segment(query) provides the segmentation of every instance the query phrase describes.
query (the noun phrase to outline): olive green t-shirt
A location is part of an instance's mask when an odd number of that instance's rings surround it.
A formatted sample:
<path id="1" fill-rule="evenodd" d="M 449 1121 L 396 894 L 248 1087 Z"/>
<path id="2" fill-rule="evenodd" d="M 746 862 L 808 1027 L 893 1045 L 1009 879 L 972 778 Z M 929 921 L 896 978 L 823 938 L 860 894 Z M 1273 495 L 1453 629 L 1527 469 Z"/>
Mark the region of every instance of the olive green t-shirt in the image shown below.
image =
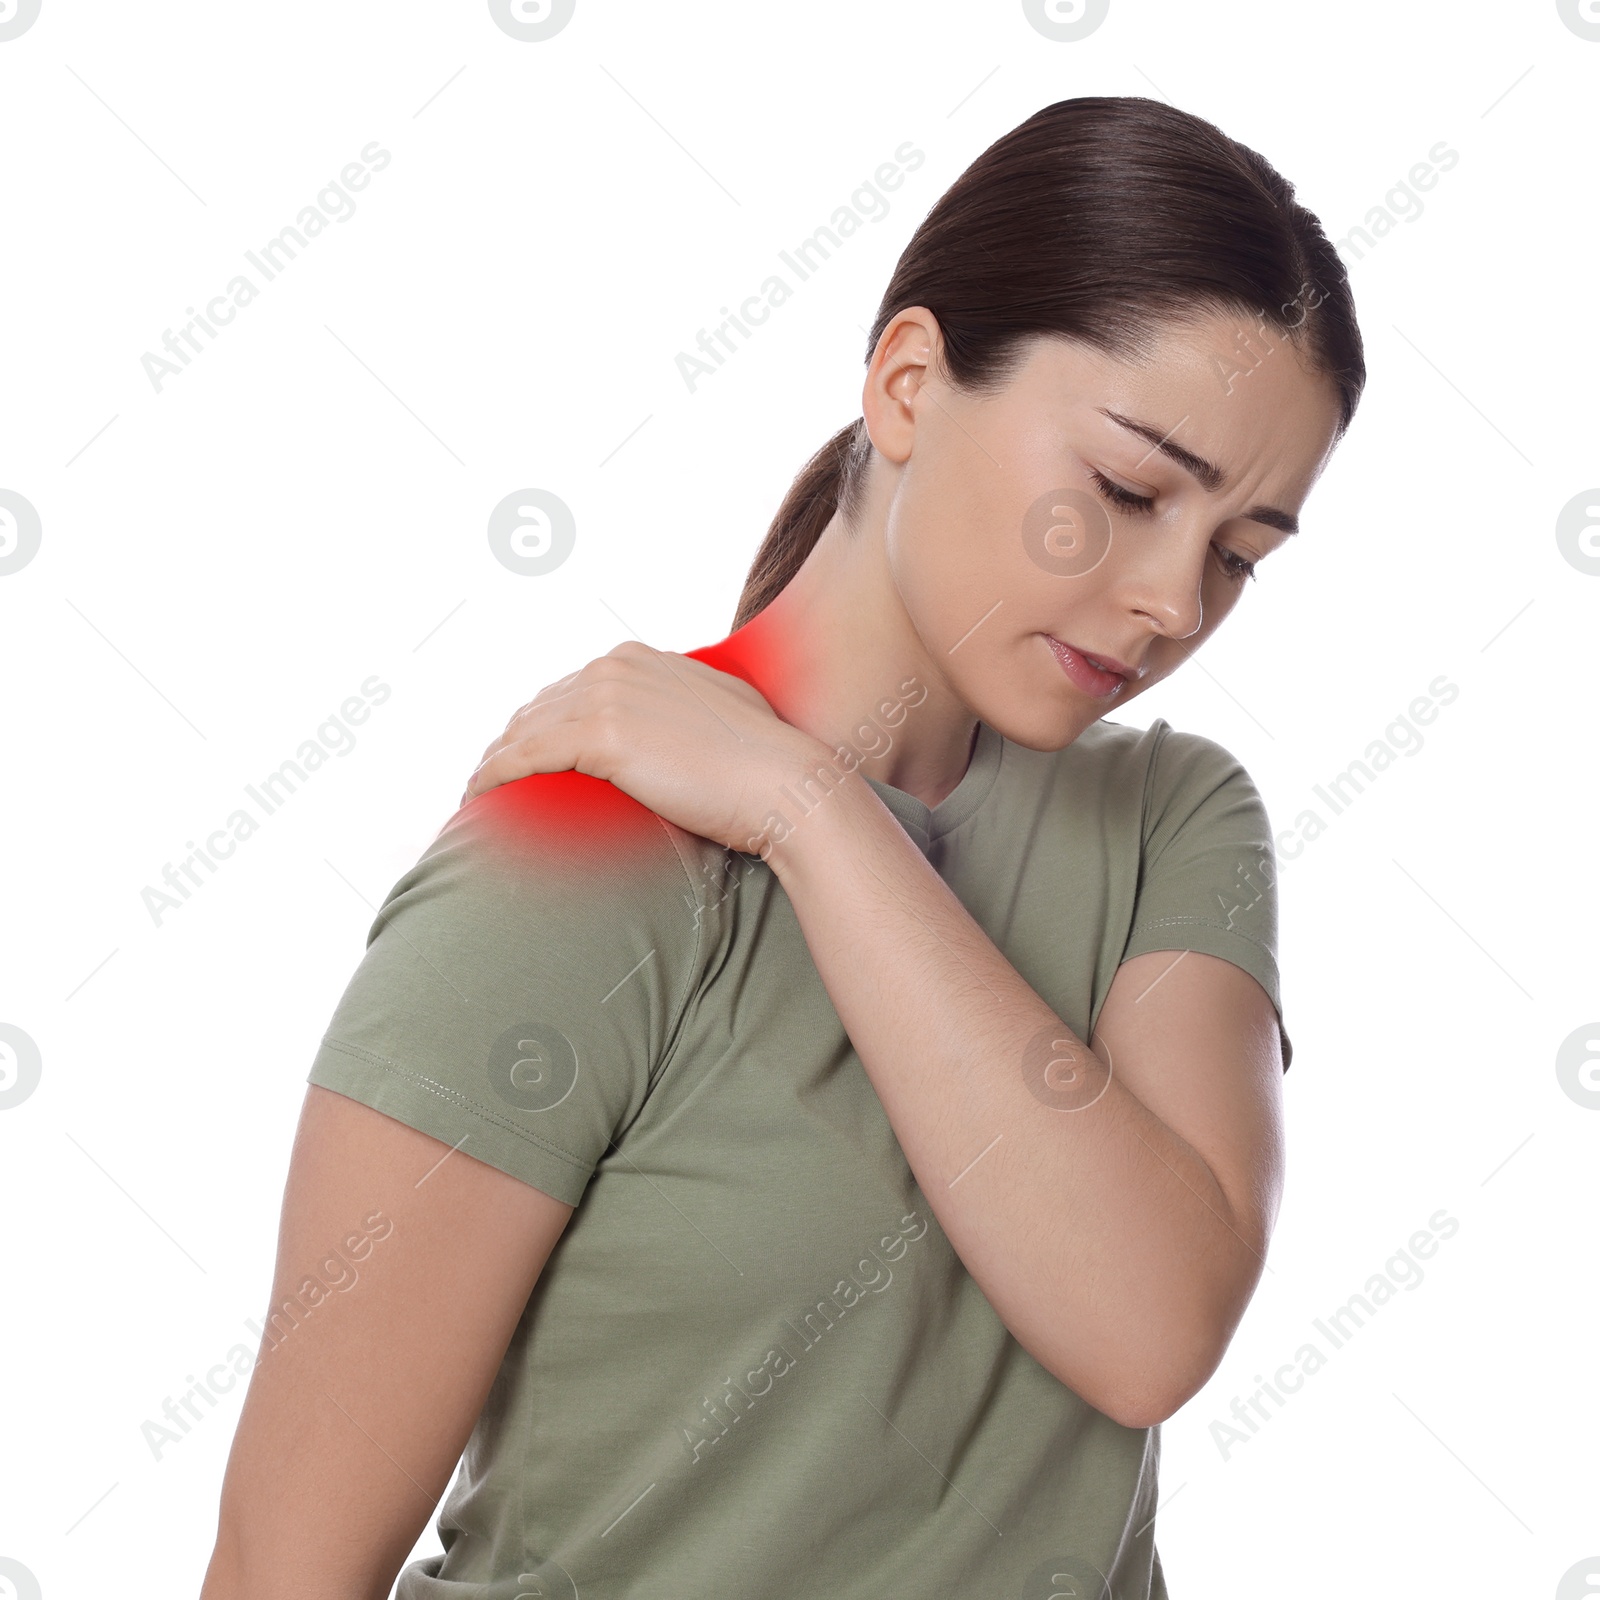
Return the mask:
<path id="1" fill-rule="evenodd" d="M 570 772 L 529 777 L 479 795 L 454 816 L 387 897 L 311 1068 L 309 1081 L 358 1100 L 577 1207 L 523 1313 L 438 1519 L 444 1554 L 410 1564 L 395 1589 L 400 1600 L 537 1595 L 596 1600 L 794 1600 L 966 1595 L 1041 1600 L 1059 1593 L 1164 1600 L 1155 1540 L 1160 1428 L 1129 1429 L 1104 1416 L 1041 1367 L 1011 1336 L 941 1231 L 822 983 L 786 892 L 766 864 L 672 826 L 605 783 Z M 871 779 L 875 791 L 1009 961 L 1078 1036 L 1089 1038 L 1119 963 L 1148 950 L 1202 950 L 1254 975 L 1279 1011 L 1274 865 L 1268 819 L 1249 774 L 1221 745 L 1158 720 L 1147 731 L 1101 720 L 1058 753 L 1028 750 L 980 723 L 968 771 L 937 808 Z"/>

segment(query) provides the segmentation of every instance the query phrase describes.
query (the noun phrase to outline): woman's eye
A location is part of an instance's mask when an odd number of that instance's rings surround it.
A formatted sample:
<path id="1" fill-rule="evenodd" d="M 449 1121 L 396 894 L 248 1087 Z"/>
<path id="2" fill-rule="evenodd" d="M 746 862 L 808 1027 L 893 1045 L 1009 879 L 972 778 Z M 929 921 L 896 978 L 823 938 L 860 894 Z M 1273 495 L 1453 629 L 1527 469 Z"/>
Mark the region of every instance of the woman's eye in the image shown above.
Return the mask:
<path id="1" fill-rule="evenodd" d="M 1132 515 L 1146 515 L 1152 512 L 1155 504 L 1155 497 L 1138 495 L 1112 480 L 1091 466 L 1089 475 L 1101 493 L 1116 506 Z M 1214 545 L 1221 567 L 1230 581 L 1239 582 L 1255 577 L 1256 563 L 1221 545 Z"/>
<path id="2" fill-rule="evenodd" d="M 1214 546 L 1221 560 L 1221 565 L 1230 580 L 1241 581 L 1255 576 L 1255 563 L 1221 546 Z"/>
<path id="3" fill-rule="evenodd" d="M 1116 483 L 1094 468 L 1089 468 L 1089 474 L 1102 494 L 1120 508 L 1134 514 L 1146 514 L 1152 510 L 1155 503 L 1154 498 L 1135 494 Z"/>

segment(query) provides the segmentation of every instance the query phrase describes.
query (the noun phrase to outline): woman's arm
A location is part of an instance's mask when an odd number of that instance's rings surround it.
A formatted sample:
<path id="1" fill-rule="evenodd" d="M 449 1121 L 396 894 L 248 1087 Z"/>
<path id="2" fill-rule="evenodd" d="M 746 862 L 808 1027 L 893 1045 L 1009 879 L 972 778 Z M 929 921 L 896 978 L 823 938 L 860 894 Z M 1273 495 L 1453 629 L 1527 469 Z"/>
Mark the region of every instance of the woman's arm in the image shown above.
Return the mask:
<path id="1" fill-rule="evenodd" d="M 1091 1054 L 1012 967 L 860 776 L 852 773 L 767 858 L 792 901 L 820 975 L 877 1092 L 914 1175 L 956 1251 L 1007 1327 L 1038 1361 L 1101 1411 L 1130 1427 L 1148 1427 L 1174 1413 L 1212 1374 L 1259 1278 L 1282 1187 L 1280 1045 L 1273 1006 L 1257 981 L 1229 962 L 1198 952 L 1149 952 L 1120 967 L 1097 1022 L 1102 1055 Z"/>
<path id="2" fill-rule="evenodd" d="M 290 1162 L 267 1329 L 232 1446 L 222 1490 L 217 1539 L 200 1600 L 267 1600 L 290 1592 L 301 1600 L 382 1600 L 449 1481 L 526 1302 L 574 1208 L 353 1100 L 312 1085 L 308 1091 Z M 341 1254 L 356 1279 L 330 1295 L 303 1291 L 307 1278 L 339 1276 L 320 1267 L 333 1251 Z"/>
<path id="3" fill-rule="evenodd" d="M 470 794 L 530 773 L 577 769 L 605 779 L 678 826 L 740 851 L 759 851 L 788 891 L 814 960 L 917 1180 L 957 1253 L 1010 1331 L 1039 1362 L 1100 1410 L 1131 1427 L 1149 1426 L 1174 1412 L 1214 1372 L 1259 1277 L 1282 1186 L 1280 1044 L 1272 1002 L 1256 980 L 1229 962 L 1198 952 L 1150 952 L 1119 967 L 1098 1020 L 1104 1060 L 1088 1051 L 1007 961 L 856 770 L 843 779 L 822 742 L 781 721 L 752 686 L 705 663 L 629 641 L 540 693 L 514 716 L 469 782 Z M 780 792 L 803 792 L 820 767 L 824 796 L 788 833 L 763 826 Z"/>

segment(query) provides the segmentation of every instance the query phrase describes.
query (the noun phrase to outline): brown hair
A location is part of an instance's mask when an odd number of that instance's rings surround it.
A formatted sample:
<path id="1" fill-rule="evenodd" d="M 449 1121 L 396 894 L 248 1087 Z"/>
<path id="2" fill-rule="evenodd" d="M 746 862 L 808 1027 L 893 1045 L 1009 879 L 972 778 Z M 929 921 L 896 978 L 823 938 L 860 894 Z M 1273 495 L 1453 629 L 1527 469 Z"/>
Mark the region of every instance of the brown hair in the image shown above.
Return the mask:
<path id="1" fill-rule="evenodd" d="M 1202 118 L 1145 97 L 1077 97 L 1046 106 L 983 152 L 937 202 L 902 252 L 867 339 L 868 363 L 886 326 L 901 309 L 922 305 L 935 314 L 943 337 L 945 375 L 952 385 L 978 395 L 997 392 L 1037 335 L 1073 338 L 1115 356 L 1133 353 L 1161 321 L 1211 310 L 1257 316 L 1302 349 L 1312 369 L 1332 379 L 1340 400 L 1339 437 L 1348 428 L 1366 379 L 1363 349 L 1345 269 L 1316 216 L 1294 200 L 1294 188 L 1264 158 Z M 732 626 L 736 631 L 772 601 L 799 569 L 837 510 L 854 527 L 872 449 L 864 419 L 858 418 L 827 441 L 795 478 L 752 563 Z"/>

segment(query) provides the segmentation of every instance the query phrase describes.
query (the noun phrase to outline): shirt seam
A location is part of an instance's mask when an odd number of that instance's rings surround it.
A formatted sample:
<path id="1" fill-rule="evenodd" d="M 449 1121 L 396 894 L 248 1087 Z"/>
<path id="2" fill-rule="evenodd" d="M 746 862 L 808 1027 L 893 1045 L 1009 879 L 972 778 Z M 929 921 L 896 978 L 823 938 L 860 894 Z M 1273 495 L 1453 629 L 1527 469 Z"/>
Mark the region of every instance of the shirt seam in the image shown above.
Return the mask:
<path id="1" fill-rule="evenodd" d="M 440 1099 L 470 1113 L 482 1121 L 497 1127 L 567 1163 L 581 1174 L 590 1175 L 594 1169 L 592 1165 L 507 1120 L 446 1084 L 406 1068 L 399 1063 L 358 1046 L 325 1036 L 320 1042 L 324 1048 L 353 1057 L 367 1064 L 379 1067 L 406 1082 L 417 1086 Z"/>
<path id="2" fill-rule="evenodd" d="M 700 958 L 704 937 L 704 916 L 697 915 L 695 919 L 695 945 L 682 991 L 668 1024 L 667 1036 L 670 1041 L 659 1064 L 653 1064 L 647 1074 L 647 1096 L 674 1060 L 682 1041 L 682 1023 L 695 990 L 700 971 Z M 667 837 L 697 907 L 699 903 L 694 880 L 678 840 L 669 824 L 657 813 L 651 812 Z"/>
<path id="3" fill-rule="evenodd" d="M 1006 755 L 1006 739 L 998 730 L 990 728 L 990 732 L 998 742 L 988 783 L 983 792 L 966 813 L 935 833 L 930 827 L 924 829 L 931 849 L 933 843 L 943 841 L 958 832 L 981 814 L 1000 784 Z"/>
<path id="4" fill-rule="evenodd" d="M 1143 885 L 1145 858 L 1150 838 L 1151 808 L 1161 751 L 1171 727 L 1164 719 L 1158 718 L 1151 730 L 1155 735 L 1146 769 L 1141 805 L 1139 857 L 1140 856 L 1139 887 Z"/>
<path id="5" fill-rule="evenodd" d="M 1239 937 L 1259 948 L 1275 978 L 1280 971 L 1272 948 L 1253 936 L 1211 919 L 1175 916 L 1144 921 L 1131 929 L 1125 942 L 1123 959 L 1127 959 L 1126 952 L 1140 932 L 1158 929 L 1162 927 L 1183 924 L 1209 927 Z M 1268 993 L 1273 1002 L 1281 1037 L 1287 1039 L 1287 1029 L 1282 1017 L 1282 1001 Z M 1285 1074 L 1289 1069 L 1289 1062 L 1285 1059 L 1282 1070 Z"/>

